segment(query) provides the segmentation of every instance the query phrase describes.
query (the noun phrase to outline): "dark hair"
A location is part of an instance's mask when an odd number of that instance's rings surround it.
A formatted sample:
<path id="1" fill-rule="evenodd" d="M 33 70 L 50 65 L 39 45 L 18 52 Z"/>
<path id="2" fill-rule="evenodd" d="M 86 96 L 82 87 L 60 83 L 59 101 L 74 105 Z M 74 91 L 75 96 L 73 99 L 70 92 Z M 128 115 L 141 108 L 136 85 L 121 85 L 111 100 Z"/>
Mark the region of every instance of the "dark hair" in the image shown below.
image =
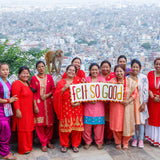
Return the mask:
<path id="1" fill-rule="evenodd" d="M 45 67 L 45 63 L 43 61 L 40 61 L 36 62 L 36 69 L 40 63 L 43 63 Z"/>
<path id="2" fill-rule="evenodd" d="M 160 57 L 157 57 L 154 61 L 154 66 L 156 62 L 156 61 L 160 60 Z"/>
<path id="3" fill-rule="evenodd" d="M 93 66 L 97 66 L 99 70 L 100 68 L 100 66 L 96 63 L 91 63 L 89 67 L 89 71 L 90 71 Z M 91 76 L 91 73 L 89 72 L 89 76 Z"/>
<path id="4" fill-rule="evenodd" d="M 70 64 L 72 65 L 68 65 L 66 69 L 66 73 L 70 67 L 74 67 L 75 69 L 75 73 L 77 73 L 77 69 L 74 65 Z"/>
<path id="5" fill-rule="evenodd" d="M 22 74 L 20 73 L 24 70 L 28 70 L 29 74 L 30 72 L 30 71 L 28 67 L 27 66 L 23 66 L 19 68 L 18 73 L 18 74 Z"/>
<path id="6" fill-rule="evenodd" d="M 0 69 L 2 65 L 8 65 L 9 68 L 9 65 L 8 64 L 4 62 L 5 63 L 1 63 L 0 65 Z"/>
<path id="7" fill-rule="evenodd" d="M 100 66 L 101 68 L 103 64 L 107 63 L 110 67 L 111 69 L 111 63 L 107 60 L 105 60 L 101 62 Z"/>
<path id="8" fill-rule="evenodd" d="M 116 69 L 120 67 L 122 69 L 123 69 L 124 72 L 126 72 L 126 69 L 124 65 L 120 64 L 119 64 L 114 67 L 114 71 L 115 73 Z"/>
<path id="9" fill-rule="evenodd" d="M 136 63 L 139 65 L 139 66 L 141 70 L 141 64 L 139 60 L 135 59 L 134 58 L 131 62 L 131 68 L 135 62 Z"/>
<path id="10" fill-rule="evenodd" d="M 77 59 L 80 60 L 80 64 L 81 63 L 81 59 L 78 57 L 76 57 L 72 59 L 71 64 Z"/>
<path id="11" fill-rule="evenodd" d="M 127 59 L 125 55 L 120 55 L 117 60 L 117 64 L 118 62 L 121 58 L 124 58 L 126 61 L 127 63 Z"/>

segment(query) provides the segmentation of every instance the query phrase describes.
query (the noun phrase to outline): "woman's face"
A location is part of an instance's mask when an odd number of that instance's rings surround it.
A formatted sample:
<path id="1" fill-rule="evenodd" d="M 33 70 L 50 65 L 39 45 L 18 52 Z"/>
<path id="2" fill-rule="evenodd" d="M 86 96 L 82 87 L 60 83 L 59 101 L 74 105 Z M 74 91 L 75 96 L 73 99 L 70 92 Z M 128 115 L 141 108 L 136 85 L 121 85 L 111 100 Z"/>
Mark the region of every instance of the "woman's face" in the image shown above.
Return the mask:
<path id="1" fill-rule="evenodd" d="M 37 66 L 37 70 L 39 74 L 44 74 L 45 72 L 45 65 L 43 63 L 39 63 Z"/>
<path id="2" fill-rule="evenodd" d="M 119 79 L 123 79 L 125 75 L 125 74 L 124 70 L 120 67 L 118 67 L 115 72 L 116 78 Z"/>
<path id="3" fill-rule="evenodd" d="M 9 66 L 6 64 L 2 64 L 4 65 L 1 65 L 0 71 L 0 75 L 2 79 L 5 78 L 6 79 L 8 77 L 9 73 Z"/>
<path id="4" fill-rule="evenodd" d="M 110 73 L 111 68 L 110 67 L 108 63 L 103 63 L 103 65 L 101 67 L 101 71 L 103 75 L 108 75 L 106 74 Z"/>
<path id="5" fill-rule="evenodd" d="M 66 72 L 67 76 L 67 77 L 72 78 L 74 78 L 76 74 L 76 71 L 74 66 L 70 66 Z"/>
<path id="6" fill-rule="evenodd" d="M 30 74 L 28 70 L 26 69 L 24 69 L 19 75 L 19 79 L 24 82 L 28 81 L 29 77 L 30 77 Z"/>
<path id="7" fill-rule="evenodd" d="M 155 70 L 159 73 L 160 73 L 160 60 L 156 60 L 156 61 L 154 65 Z"/>
<path id="8" fill-rule="evenodd" d="M 76 70 L 79 70 L 81 65 L 81 61 L 79 59 L 75 59 L 72 64 L 73 65 L 78 69 Z"/>
<path id="9" fill-rule="evenodd" d="M 124 66 L 126 67 L 127 62 L 125 58 L 121 58 L 118 60 L 118 64 L 126 65 Z"/>
<path id="10" fill-rule="evenodd" d="M 95 65 L 93 66 L 92 67 L 90 70 L 91 77 L 95 77 L 94 78 L 98 77 L 99 73 L 99 68 Z"/>
<path id="11" fill-rule="evenodd" d="M 137 75 L 140 71 L 140 66 L 136 63 L 134 63 L 131 67 L 133 75 Z"/>

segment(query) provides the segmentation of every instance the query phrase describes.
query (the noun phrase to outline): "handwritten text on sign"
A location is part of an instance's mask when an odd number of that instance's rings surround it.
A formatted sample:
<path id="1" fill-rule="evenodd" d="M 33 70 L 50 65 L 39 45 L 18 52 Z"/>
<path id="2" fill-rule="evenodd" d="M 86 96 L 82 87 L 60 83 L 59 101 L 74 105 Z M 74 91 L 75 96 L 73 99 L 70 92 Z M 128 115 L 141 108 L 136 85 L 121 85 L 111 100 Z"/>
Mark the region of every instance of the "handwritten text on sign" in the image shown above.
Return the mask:
<path id="1" fill-rule="evenodd" d="M 96 82 L 98 83 L 85 83 L 72 85 L 70 86 L 71 94 L 71 99 L 73 103 L 76 102 L 93 101 L 107 101 L 105 100 L 114 101 L 123 101 L 123 84 L 119 84 L 105 83 L 100 83 Z"/>

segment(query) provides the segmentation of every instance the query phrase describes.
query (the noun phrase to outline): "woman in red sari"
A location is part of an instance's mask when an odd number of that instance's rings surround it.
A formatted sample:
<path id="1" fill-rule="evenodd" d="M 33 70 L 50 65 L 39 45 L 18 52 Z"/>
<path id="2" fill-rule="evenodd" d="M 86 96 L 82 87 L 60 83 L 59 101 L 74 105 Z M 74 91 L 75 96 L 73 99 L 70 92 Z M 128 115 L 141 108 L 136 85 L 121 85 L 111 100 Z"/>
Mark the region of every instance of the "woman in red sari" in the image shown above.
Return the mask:
<path id="1" fill-rule="evenodd" d="M 82 70 L 80 70 L 81 63 L 81 59 L 79 57 L 75 57 L 75 59 L 74 57 L 71 63 L 73 65 L 77 68 L 77 71 L 76 76 L 77 76 L 83 81 L 85 77 L 85 72 Z M 62 77 L 62 78 L 66 78 L 67 77 L 66 72 L 65 72 Z"/>
<path id="2" fill-rule="evenodd" d="M 109 126 L 109 102 L 106 102 L 105 105 L 105 126 L 104 137 L 106 141 L 106 144 L 111 144 L 113 139 L 113 133 Z M 113 72 L 111 72 L 111 63 L 109 61 L 105 60 L 103 61 L 102 61 L 100 66 L 101 72 L 101 76 L 105 78 L 106 82 L 110 81 L 111 79 L 115 77 L 115 73 Z"/>
<path id="3" fill-rule="evenodd" d="M 146 122 L 145 133 L 145 138 L 149 141 L 154 145 L 158 145 L 160 148 L 160 57 L 157 57 L 154 62 L 154 66 L 155 70 L 148 73 L 149 89 L 149 95 L 148 108 L 149 116 L 147 124 Z"/>
<path id="4" fill-rule="evenodd" d="M 52 149 L 54 148 L 50 141 L 51 141 L 53 134 L 53 122 L 54 118 L 53 105 L 51 97 L 52 96 L 55 89 L 54 82 L 52 76 L 48 74 L 45 74 L 45 63 L 42 61 L 38 61 L 36 64 L 36 68 L 38 72 L 39 73 L 31 78 L 31 84 L 32 88 L 36 89 L 36 91 L 34 94 L 34 112 L 35 112 L 34 116 L 34 120 L 36 132 L 42 146 L 42 151 L 45 152 L 47 151 L 47 146 Z"/>
<path id="5" fill-rule="evenodd" d="M 126 150 L 128 149 L 128 143 L 131 137 L 131 136 L 135 134 L 135 128 L 134 109 L 134 104 L 133 102 L 137 95 L 137 85 L 135 81 L 127 77 L 125 77 L 125 67 L 122 65 L 116 65 L 114 71 L 116 76 L 117 77 L 110 80 L 111 83 L 115 83 L 117 84 L 122 83 L 124 87 L 124 89 L 123 102 L 110 102 L 110 127 L 112 131 L 113 129 L 113 133 L 117 149 L 121 149 L 121 146 L 123 140 L 123 149 Z"/>
<path id="6" fill-rule="evenodd" d="M 76 77 L 76 67 L 73 65 L 69 65 L 66 70 L 67 79 L 66 77 L 64 80 L 64 78 L 59 81 L 57 85 L 56 89 L 53 95 L 53 102 L 55 110 L 56 113 L 59 120 L 59 131 L 60 143 L 62 147 L 61 150 L 61 152 L 67 152 L 67 148 L 69 147 L 69 143 L 70 137 L 71 135 L 71 143 L 74 152 L 78 152 L 79 151 L 78 146 L 80 145 L 81 141 L 81 134 L 84 129 L 83 122 L 83 107 L 81 103 L 76 103 L 72 104 L 70 98 L 70 85 L 72 84 L 76 84 L 81 83 L 81 82 L 80 78 Z"/>
<path id="7" fill-rule="evenodd" d="M 12 123 L 13 131 L 15 131 L 17 125 L 18 139 L 18 153 L 21 154 L 28 153 L 32 151 L 33 136 L 34 124 L 33 105 L 33 93 L 30 88 L 27 82 L 29 78 L 30 75 L 29 68 L 25 66 L 23 66 L 19 68 L 19 72 L 18 73 L 19 80 L 16 80 L 12 85 L 12 96 L 13 96 L 17 95 L 18 99 L 17 101 L 13 103 L 14 110 L 14 114 Z"/>

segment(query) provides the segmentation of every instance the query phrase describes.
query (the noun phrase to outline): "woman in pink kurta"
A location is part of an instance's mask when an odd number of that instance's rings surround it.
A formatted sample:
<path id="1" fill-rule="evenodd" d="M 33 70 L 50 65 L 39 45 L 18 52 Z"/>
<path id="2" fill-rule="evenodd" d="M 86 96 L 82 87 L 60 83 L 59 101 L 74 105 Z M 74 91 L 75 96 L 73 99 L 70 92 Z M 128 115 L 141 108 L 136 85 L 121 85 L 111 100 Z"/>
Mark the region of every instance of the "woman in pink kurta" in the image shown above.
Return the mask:
<path id="1" fill-rule="evenodd" d="M 98 149 L 102 149 L 103 147 L 104 132 L 105 116 L 105 107 L 103 102 L 87 102 L 89 103 L 84 103 L 84 131 L 82 134 L 82 136 L 86 144 L 84 147 L 86 149 L 88 149 L 90 146 L 92 142 L 92 136 L 91 138 L 92 130 L 92 126 L 94 130 L 95 140 Z M 99 65 L 96 63 L 92 63 L 89 68 L 90 72 L 90 76 L 86 77 L 85 81 L 89 83 L 100 82 L 105 82 L 105 79 L 99 75 Z"/>
<path id="2" fill-rule="evenodd" d="M 123 83 L 124 87 L 124 93 L 123 102 L 110 102 L 110 127 L 113 132 L 114 138 L 117 145 L 116 147 L 117 149 L 121 149 L 121 144 L 123 139 L 123 149 L 128 149 L 128 141 L 130 140 L 131 136 L 135 134 L 135 129 L 134 110 L 134 106 L 133 102 L 136 97 L 137 93 L 137 86 L 136 82 L 129 78 L 126 78 L 125 75 L 125 69 L 123 65 L 117 65 L 114 70 L 115 72 L 116 78 L 114 78 L 109 82 L 114 83 Z"/>
<path id="3" fill-rule="evenodd" d="M 45 71 L 45 65 L 43 61 L 38 61 L 40 62 L 37 62 L 36 66 L 38 73 L 38 74 L 32 77 L 30 85 L 31 83 L 32 88 L 36 89 L 36 91 L 34 94 L 34 113 L 35 111 L 34 117 L 34 121 L 36 128 L 36 132 L 42 146 L 42 151 L 46 152 L 47 150 L 47 146 L 50 148 L 54 148 L 50 141 L 52 139 L 53 133 L 53 125 L 54 115 L 52 101 L 51 96 L 53 93 L 55 88 L 54 83 L 52 76 L 44 73 Z"/>

